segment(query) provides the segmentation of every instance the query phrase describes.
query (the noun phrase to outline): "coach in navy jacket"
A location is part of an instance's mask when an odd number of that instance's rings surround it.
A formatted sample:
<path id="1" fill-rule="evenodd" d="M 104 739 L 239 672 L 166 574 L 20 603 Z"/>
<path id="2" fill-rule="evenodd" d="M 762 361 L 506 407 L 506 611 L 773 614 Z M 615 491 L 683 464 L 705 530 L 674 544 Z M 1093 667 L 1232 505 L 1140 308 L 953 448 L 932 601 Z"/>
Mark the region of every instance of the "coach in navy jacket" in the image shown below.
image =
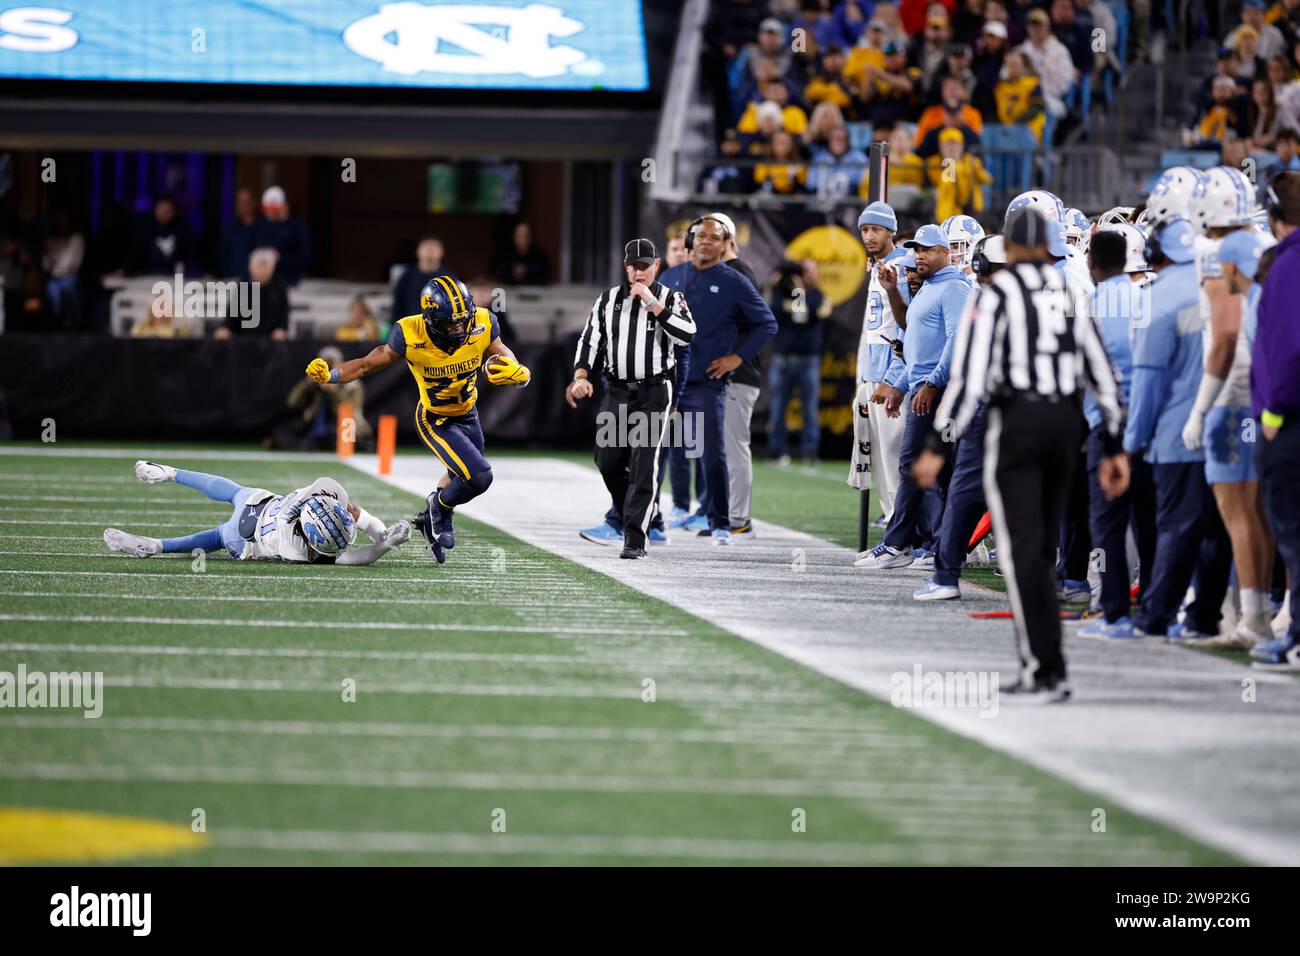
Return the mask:
<path id="1" fill-rule="evenodd" d="M 744 362 L 755 357 L 776 334 L 777 323 L 766 303 L 747 278 L 722 263 L 721 256 L 727 236 L 725 227 L 719 221 L 707 218 L 694 227 L 690 261 L 667 270 L 658 279 L 663 285 L 683 293 L 696 323 L 696 335 L 690 347 L 688 370 L 677 408 L 684 414 L 699 413 L 703 416 L 703 443 L 704 488 L 699 493 L 709 519 L 710 529 L 716 543 L 729 543 L 729 480 L 724 450 L 725 391 L 730 374 Z"/>

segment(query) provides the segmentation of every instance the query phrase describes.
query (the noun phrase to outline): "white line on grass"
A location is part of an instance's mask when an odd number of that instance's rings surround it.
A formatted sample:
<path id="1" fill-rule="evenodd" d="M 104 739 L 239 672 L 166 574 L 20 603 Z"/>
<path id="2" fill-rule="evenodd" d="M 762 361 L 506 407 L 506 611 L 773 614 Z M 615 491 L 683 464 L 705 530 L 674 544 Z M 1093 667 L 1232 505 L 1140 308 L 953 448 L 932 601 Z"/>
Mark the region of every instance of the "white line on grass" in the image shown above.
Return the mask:
<path id="1" fill-rule="evenodd" d="M 50 622 L 104 624 L 140 624 L 149 626 L 289 628 L 353 630 L 462 631 L 493 633 L 566 634 L 587 634 L 591 628 L 585 627 L 510 625 L 487 625 L 460 623 L 360 622 L 319 621 L 292 621 L 265 619 L 157 617 L 134 615 L 63 615 L 2 613 L 0 621 Z"/>

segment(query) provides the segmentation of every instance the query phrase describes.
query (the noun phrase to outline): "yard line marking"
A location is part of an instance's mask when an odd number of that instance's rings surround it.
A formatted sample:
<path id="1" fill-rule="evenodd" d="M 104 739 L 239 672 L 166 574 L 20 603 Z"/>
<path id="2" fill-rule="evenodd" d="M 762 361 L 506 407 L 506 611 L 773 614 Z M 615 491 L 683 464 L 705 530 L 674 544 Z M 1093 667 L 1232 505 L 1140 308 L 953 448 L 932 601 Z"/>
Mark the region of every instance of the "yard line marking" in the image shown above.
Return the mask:
<path id="1" fill-rule="evenodd" d="M 20 642 L 0 642 L 0 652 L 86 653 L 91 654 L 139 656 L 189 656 L 226 658 L 343 659 L 449 662 L 517 663 L 571 666 L 624 666 L 641 670 L 668 669 L 680 667 L 723 668 L 728 674 L 765 675 L 767 670 L 745 669 L 729 658 L 702 658 L 682 656 L 675 660 L 661 658 L 650 661 L 632 656 L 621 657 L 584 654 L 531 654 L 484 652 L 400 651 L 363 648 L 359 649 L 260 647 L 214 647 L 206 645 L 156 645 Z"/>
<path id="2" fill-rule="evenodd" d="M 461 855 L 603 857 L 745 861 L 774 861 L 794 863 L 883 864 L 951 863 L 955 860 L 977 863 L 987 859 L 991 846 L 1012 862 L 1042 860 L 1041 844 L 1033 840 L 1015 844 L 994 836 L 959 847 L 945 841 L 896 843 L 802 840 L 760 840 L 737 838 L 614 836 L 575 834 L 550 835 L 297 830 L 222 827 L 212 835 L 216 849 L 387 854 L 440 854 Z M 1150 846 L 1134 843 L 1120 850 L 1117 855 L 1134 860 L 1151 859 Z M 1085 854 L 1092 847 L 1079 847 Z"/>
<path id="3" fill-rule="evenodd" d="M 724 730 L 558 725 L 522 725 L 277 721 L 159 717 L 115 717 L 109 714 L 98 720 L 61 716 L 22 715 L 0 718 L 0 732 L 11 727 L 33 729 L 244 734 L 270 736 L 344 736 L 410 738 L 564 740 L 627 742 L 659 742 L 711 744 L 750 744 L 757 741 L 815 747 L 825 742 L 820 731 L 812 730 L 776 736 L 779 732 L 738 727 Z M 870 739 L 870 743 L 901 750 L 926 740 L 921 736 L 891 733 Z"/>
<path id="4" fill-rule="evenodd" d="M 642 794 L 667 793 L 800 797 L 819 796 L 864 799 L 911 797 L 926 804 L 941 794 L 944 800 L 983 804 L 990 802 L 1030 804 L 1039 796 L 1022 788 L 1001 787 L 965 781 L 954 786 L 866 782 L 811 782 L 799 779 L 680 777 L 632 777 L 611 775 L 507 774 L 480 772 L 382 771 L 374 769 L 205 766 L 99 764 L 10 763 L 0 765 L 0 778 L 89 781 L 208 783 L 300 786 L 337 786 L 371 788 L 555 791 L 575 791 Z"/>
<path id="5" fill-rule="evenodd" d="M 493 633 L 586 634 L 590 629 L 586 627 L 511 625 L 498 625 L 386 622 L 290 621 L 270 619 L 247 619 L 158 617 L 131 615 L 61 615 L 0 613 L 0 621 L 79 623 L 121 623 L 157 626 L 193 626 L 301 628 L 351 630 L 460 631 Z"/>
<path id="6" fill-rule="evenodd" d="M 125 462 L 132 462 L 139 459 L 156 460 L 169 457 L 175 460 L 202 460 L 284 462 L 314 462 L 322 465 L 337 464 L 338 458 L 331 453 L 283 452 L 275 451 L 225 451 L 143 448 L 73 448 L 0 446 L 0 457 L 119 459 Z"/>

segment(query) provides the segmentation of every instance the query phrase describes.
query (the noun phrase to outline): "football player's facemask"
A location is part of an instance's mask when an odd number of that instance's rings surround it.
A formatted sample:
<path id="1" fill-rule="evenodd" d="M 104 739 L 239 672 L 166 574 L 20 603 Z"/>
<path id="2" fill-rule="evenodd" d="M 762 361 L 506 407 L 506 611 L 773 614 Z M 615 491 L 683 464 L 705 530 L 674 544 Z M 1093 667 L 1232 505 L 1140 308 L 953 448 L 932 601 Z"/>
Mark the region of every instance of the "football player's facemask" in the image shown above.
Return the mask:
<path id="1" fill-rule="evenodd" d="M 468 338 L 472 328 L 475 309 L 471 294 L 463 282 L 450 275 L 439 275 L 430 280 L 422 289 L 420 299 L 422 316 L 430 339 L 441 350 L 450 354 L 464 344 Z"/>

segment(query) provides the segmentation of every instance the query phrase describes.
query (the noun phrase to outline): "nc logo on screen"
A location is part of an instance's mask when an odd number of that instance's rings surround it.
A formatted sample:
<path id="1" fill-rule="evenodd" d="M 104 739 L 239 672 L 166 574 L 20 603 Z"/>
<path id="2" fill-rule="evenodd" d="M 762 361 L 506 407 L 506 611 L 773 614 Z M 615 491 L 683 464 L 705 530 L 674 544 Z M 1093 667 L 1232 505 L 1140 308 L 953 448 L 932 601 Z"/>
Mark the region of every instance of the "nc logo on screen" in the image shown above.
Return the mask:
<path id="1" fill-rule="evenodd" d="M 376 13 L 351 24 L 342 35 L 345 45 L 357 54 L 381 64 L 386 71 L 411 76 L 424 72 L 467 74 L 521 74 L 534 78 L 561 76 L 567 71 L 596 75 L 604 66 L 571 46 L 550 46 L 550 37 L 567 37 L 584 29 L 584 24 L 566 16 L 560 8 L 537 3 L 515 8 L 470 4 L 433 7 L 410 1 L 383 4 Z M 466 51 L 462 53 L 438 52 L 439 42 Z"/>

